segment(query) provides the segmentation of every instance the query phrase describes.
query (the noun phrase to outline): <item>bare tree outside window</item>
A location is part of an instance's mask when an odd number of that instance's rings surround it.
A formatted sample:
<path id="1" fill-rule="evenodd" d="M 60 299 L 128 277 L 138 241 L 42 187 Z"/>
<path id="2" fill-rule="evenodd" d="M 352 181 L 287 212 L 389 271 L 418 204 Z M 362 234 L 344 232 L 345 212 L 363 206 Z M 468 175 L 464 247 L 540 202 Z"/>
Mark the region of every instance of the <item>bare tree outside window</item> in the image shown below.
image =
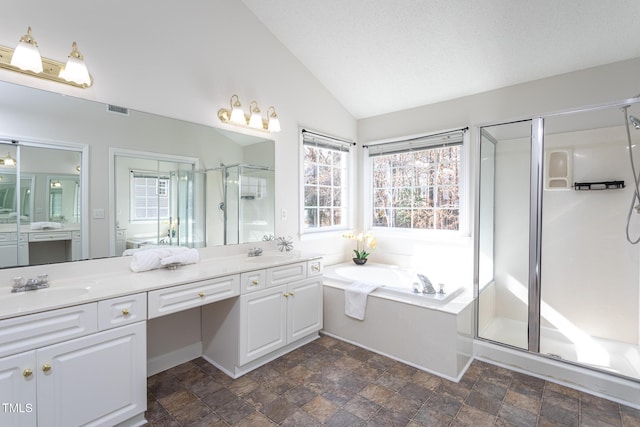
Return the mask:
<path id="1" fill-rule="evenodd" d="M 347 161 L 348 152 L 341 150 L 309 144 L 304 144 L 303 166 L 304 174 L 304 229 L 315 229 L 345 226 L 346 216 L 344 201 L 347 193 L 346 185 Z"/>
<path id="2" fill-rule="evenodd" d="M 372 157 L 373 183 L 373 226 L 414 229 L 459 230 L 459 191 L 460 145 L 428 148 L 405 152 L 385 154 Z"/>

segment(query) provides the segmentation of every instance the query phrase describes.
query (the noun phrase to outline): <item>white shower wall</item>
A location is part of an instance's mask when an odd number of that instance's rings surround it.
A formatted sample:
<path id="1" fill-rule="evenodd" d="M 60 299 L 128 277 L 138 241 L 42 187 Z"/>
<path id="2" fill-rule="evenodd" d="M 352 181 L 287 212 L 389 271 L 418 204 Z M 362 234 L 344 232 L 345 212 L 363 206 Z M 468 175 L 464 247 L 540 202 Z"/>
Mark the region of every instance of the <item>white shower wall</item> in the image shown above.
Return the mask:
<path id="1" fill-rule="evenodd" d="M 601 191 L 545 190 L 543 198 L 542 271 L 542 327 L 564 328 L 569 327 L 587 335 L 639 345 L 640 306 L 639 279 L 640 275 L 639 248 L 628 243 L 625 238 L 626 213 L 633 193 L 632 180 L 625 144 L 625 132 L 623 127 L 617 127 L 545 136 L 545 149 L 560 148 L 571 148 L 573 152 L 574 181 L 624 180 L 627 185 L 626 189 Z M 495 242 L 495 316 L 522 321 L 526 329 L 529 239 L 529 138 L 517 140 L 502 141 L 497 146 L 496 159 Z M 632 234 L 640 233 L 640 215 L 635 214 Z"/>

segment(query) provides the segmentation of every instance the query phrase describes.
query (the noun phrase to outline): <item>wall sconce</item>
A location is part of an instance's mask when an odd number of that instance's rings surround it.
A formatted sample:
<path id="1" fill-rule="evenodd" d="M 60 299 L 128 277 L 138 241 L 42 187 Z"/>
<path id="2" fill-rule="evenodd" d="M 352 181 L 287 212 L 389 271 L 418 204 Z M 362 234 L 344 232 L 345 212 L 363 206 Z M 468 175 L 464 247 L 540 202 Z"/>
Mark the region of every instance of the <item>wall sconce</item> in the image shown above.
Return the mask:
<path id="1" fill-rule="evenodd" d="M 0 164 L 4 166 L 8 166 L 15 167 L 16 165 L 16 161 L 15 159 L 11 157 L 10 152 L 9 154 L 8 152 L 6 157 L 0 157 Z"/>
<path id="2" fill-rule="evenodd" d="M 62 186 L 60 181 L 51 181 L 51 185 L 50 183 L 51 188 L 61 188 L 61 186 Z"/>
<path id="3" fill-rule="evenodd" d="M 14 50 L 4 46 L 0 46 L 0 68 L 18 72 L 32 76 L 41 78 L 81 88 L 87 88 L 91 86 L 93 82 L 85 63 L 83 55 L 79 52 L 75 40 L 72 44 L 72 49 L 68 57 L 66 64 L 55 60 L 41 57 L 39 51 L 37 43 L 31 33 L 31 28 L 29 27 L 26 34 L 21 37 L 20 41 Z"/>
<path id="4" fill-rule="evenodd" d="M 261 112 L 256 101 L 252 101 L 249 106 L 250 116 L 245 115 L 244 111 L 237 95 L 233 95 L 230 100 L 231 109 L 221 108 L 218 112 L 218 118 L 224 123 L 228 123 L 251 127 L 251 128 L 270 132 L 278 132 L 281 130 L 279 120 L 274 107 L 270 106 L 267 110 L 267 119 L 263 119 Z"/>

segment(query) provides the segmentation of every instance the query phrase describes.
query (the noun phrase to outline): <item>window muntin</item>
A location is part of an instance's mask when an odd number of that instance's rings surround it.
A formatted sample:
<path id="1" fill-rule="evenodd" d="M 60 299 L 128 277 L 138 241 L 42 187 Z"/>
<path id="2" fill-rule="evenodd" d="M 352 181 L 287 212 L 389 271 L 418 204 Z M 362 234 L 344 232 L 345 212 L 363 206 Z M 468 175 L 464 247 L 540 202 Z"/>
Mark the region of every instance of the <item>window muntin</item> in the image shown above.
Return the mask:
<path id="1" fill-rule="evenodd" d="M 348 190 L 348 171 L 350 160 L 350 151 L 351 143 L 303 131 L 303 195 L 303 211 L 302 232 L 308 232 L 347 228 L 348 218 L 347 204 Z"/>
<path id="2" fill-rule="evenodd" d="M 152 174 L 140 172 L 132 172 L 131 177 L 131 221 L 147 221 L 161 219 L 169 219 L 169 178 L 154 176 Z"/>
<path id="3" fill-rule="evenodd" d="M 397 151 L 391 147 L 386 151 L 370 146 L 372 178 L 372 226 L 377 227 L 407 229 L 441 230 L 456 231 L 460 229 L 460 189 L 461 137 L 459 142 L 421 146 L 407 149 L 405 144 Z"/>

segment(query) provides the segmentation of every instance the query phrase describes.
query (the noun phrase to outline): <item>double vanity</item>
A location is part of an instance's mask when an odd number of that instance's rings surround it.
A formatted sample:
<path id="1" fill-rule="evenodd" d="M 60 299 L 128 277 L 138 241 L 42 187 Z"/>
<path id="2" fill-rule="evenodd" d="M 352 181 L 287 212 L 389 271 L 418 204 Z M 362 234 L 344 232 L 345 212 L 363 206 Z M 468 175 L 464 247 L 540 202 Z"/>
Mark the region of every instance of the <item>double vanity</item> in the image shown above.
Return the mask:
<path id="1" fill-rule="evenodd" d="M 147 376 L 200 355 L 231 377 L 236 378 L 316 338 L 322 326 L 322 262 L 319 257 L 297 253 L 265 252 L 264 256 L 250 257 L 244 254 L 222 256 L 214 249 L 201 249 L 201 262 L 169 270 L 163 269 L 133 274 L 129 269 L 130 258 L 116 258 L 6 270 L 0 270 L 0 362 L 0 426 L 143 425 L 145 420 Z M 11 294 L 11 281 L 18 273 L 26 279 L 47 273 L 51 282 L 50 288 Z M 200 341 L 186 352 L 179 348 L 163 352 L 156 349 L 172 342 L 180 342 L 180 334 L 193 334 L 194 327 Z M 197 320 L 185 328 L 172 332 L 186 317 Z"/>

